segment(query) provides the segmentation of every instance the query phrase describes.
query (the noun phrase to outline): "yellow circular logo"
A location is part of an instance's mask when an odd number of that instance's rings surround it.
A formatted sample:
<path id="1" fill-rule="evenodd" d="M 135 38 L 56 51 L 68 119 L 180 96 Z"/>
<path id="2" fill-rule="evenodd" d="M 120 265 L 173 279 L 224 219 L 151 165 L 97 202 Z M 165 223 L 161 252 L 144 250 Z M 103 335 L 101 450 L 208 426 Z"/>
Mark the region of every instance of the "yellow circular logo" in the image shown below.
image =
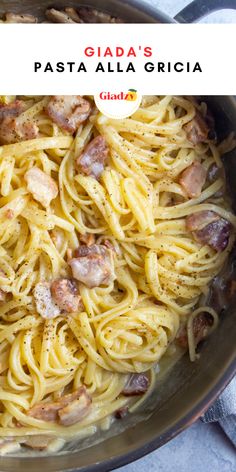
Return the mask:
<path id="1" fill-rule="evenodd" d="M 110 118 L 117 119 L 125 118 L 131 116 L 139 108 L 142 98 L 142 96 L 134 89 L 129 88 L 127 91 L 117 91 L 113 92 L 107 91 L 103 91 L 96 95 L 95 95 L 94 99 L 97 107 L 101 113 Z"/>

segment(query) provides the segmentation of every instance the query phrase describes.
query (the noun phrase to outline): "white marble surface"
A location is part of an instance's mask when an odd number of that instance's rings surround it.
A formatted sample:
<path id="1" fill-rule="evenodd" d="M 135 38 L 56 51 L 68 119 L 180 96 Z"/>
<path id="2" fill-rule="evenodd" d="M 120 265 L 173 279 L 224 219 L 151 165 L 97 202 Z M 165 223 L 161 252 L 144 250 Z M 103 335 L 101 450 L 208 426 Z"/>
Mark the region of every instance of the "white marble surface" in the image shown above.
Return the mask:
<path id="1" fill-rule="evenodd" d="M 145 457 L 129 465 L 118 469 L 118 472 L 218 472 L 236 472 L 236 451 L 222 431 L 220 427 L 214 424 L 204 424 L 199 420 L 193 425 L 166 445 Z M 157 7 L 172 17 L 188 4 L 189 0 L 147 0 L 145 1 Z M 231 23 L 236 23 L 236 11 L 229 10 L 225 10 L 220 12 L 215 12 L 200 22 Z"/>

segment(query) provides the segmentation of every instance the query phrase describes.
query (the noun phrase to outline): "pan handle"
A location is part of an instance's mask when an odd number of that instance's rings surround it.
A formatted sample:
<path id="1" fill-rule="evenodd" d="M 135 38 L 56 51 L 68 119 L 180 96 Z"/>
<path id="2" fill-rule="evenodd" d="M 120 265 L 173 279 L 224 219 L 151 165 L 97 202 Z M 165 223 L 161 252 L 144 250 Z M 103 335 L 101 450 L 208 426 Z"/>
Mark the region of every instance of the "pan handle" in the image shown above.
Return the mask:
<path id="1" fill-rule="evenodd" d="M 194 0 L 176 15 L 174 19 L 178 22 L 183 23 L 190 23 L 195 22 L 211 13 L 219 10 L 230 9 L 236 9 L 236 0 Z"/>

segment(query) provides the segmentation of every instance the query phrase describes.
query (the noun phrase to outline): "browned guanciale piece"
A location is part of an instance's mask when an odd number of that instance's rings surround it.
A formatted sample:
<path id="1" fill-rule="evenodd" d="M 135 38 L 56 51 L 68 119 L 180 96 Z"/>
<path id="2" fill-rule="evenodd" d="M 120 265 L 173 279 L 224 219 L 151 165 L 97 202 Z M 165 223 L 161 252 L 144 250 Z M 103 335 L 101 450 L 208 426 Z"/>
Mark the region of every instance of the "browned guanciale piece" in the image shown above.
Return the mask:
<path id="1" fill-rule="evenodd" d="M 40 169 L 36 167 L 32 167 L 31 169 L 26 172 L 24 177 L 27 183 L 27 187 L 28 191 L 32 194 L 34 199 L 39 202 L 45 207 L 48 207 L 53 199 L 55 199 L 58 193 L 58 188 L 56 183 L 53 179 Z"/>
<path id="2" fill-rule="evenodd" d="M 49 22 L 58 23 L 118 23 L 123 22 L 118 18 L 110 15 L 101 11 L 88 7 L 81 7 L 76 10 L 70 7 L 68 7 L 63 10 L 59 10 L 54 8 L 50 8 L 46 10 L 45 15 L 48 21 L 43 21 L 43 23 L 51 23 Z M 6 13 L 5 18 L 5 23 L 35 23 L 39 20 L 36 17 L 28 14 L 24 14 Z"/>
<path id="3" fill-rule="evenodd" d="M 60 402 L 54 402 L 48 403 L 44 402 L 46 403 L 39 403 L 37 404 L 28 411 L 28 415 L 41 420 L 51 422 L 56 422 L 58 418 L 58 412 L 61 407 L 59 403 Z"/>
<path id="4" fill-rule="evenodd" d="M 123 395 L 128 396 L 132 396 L 144 394 L 148 389 L 150 382 L 148 376 L 145 374 L 139 373 L 141 374 L 131 374 L 122 392 Z"/>
<path id="5" fill-rule="evenodd" d="M 52 120 L 55 123 L 61 128 L 69 132 L 70 133 L 74 133 L 78 129 L 79 125 L 85 121 L 89 117 L 91 110 L 91 105 L 89 101 L 80 96 L 70 95 L 72 96 L 59 95 L 51 97 L 51 98 L 45 110 L 48 115 Z"/>
<path id="6" fill-rule="evenodd" d="M 201 193 L 203 185 L 205 184 L 206 178 L 207 173 L 204 167 L 198 162 L 194 162 L 193 164 L 188 167 L 181 173 L 179 181 L 180 185 L 182 186 L 188 197 L 193 198 L 194 198 L 198 197 Z"/>
<path id="7" fill-rule="evenodd" d="M 127 406 L 123 406 L 125 407 L 122 407 L 117 410 L 116 410 L 115 414 L 115 418 L 118 419 L 122 419 L 127 415 L 129 410 Z"/>
<path id="8" fill-rule="evenodd" d="M 52 295 L 50 289 L 50 284 L 47 282 L 38 282 L 35 287 L 33 292 L 34 296 L 34 300 L 36 305 L 36 310 L 41 317 L 45 319 L 52 319 L 60 315 L 60 310 L 59 308 L 52 298 Z"/>
<path id="9" fill-rule="evenodd" d="M 29 436 L 26 441 L 23 442 L 24 446 L 30 447 L 31 448 L 35 450 L 41 451 L 47 449 L 48 446 L 53 439 L 52 437 L 44 435 L 31 435 L 33 436 Z"/>
<path id="10" fill-rule="evenodd" d="M 212 319 L 210 315 L 206 313 L 202 313 L 195 317 L 193 321 L 193 332 L 196 346 L 198 345 L 200 341 L 204 339 L 207 335 L 211 326 L 212 326 Z M 186 327 L 181 327 L 177 335 L 176 340 L 177 344 L 184 349 L 187 349 L 188 345 L 188 339 Z"/>
<path id="11" fill-rule="evenodd" d="M 186 133 L 187 137 L 188 140 L 194 145 L 196 145 L 200 143 L 205 142 L 208 140 L 208 135 L 210 130 L 206 122 L 201 113 L 197 111 L 194 118 L 186 124 L 183 127 Z"/>
<path id="12" fill-rule="evenodd" d="M 81 242 L 87 246 L 93 246 L 91 245 L 95 244 L 95 237 L 93 233 L 85 233 L 84 235 L 80 235 L 80 242 Z"/>
<path id="13" fill-rule="evenodd" d="M 75 250 L 74 257 L 73 259 L 69 261 L 69 265 L 71 266 L 73 277 L 83 283 L 90 288 L 97 287 L 103 284 L 108 286 L 115 278 L 114 265 L 114 261 L 113 252 L 104 245 L 96 245 L 96 244 L 89 247 L 84 245 Z"/>
<path id="14" fill-rule="evenodd" d="M 33 139 L 37 137 L 38 133 L 38 128 L 33 120 L 27 120 L 22 118 L 21 114 L 25 109 L 25 102 L 18 100 L 16 100 L 8 104 L 0 104 L 0 143 L 5 144 L 14 143 L 25 140 Z"/>
<path id="15" fill-rule="evenodd" d="M 186 217 L 186 228 L 190 231 L 196 231 L 200 230 L 206 226 L 207 225 L 219 219 L 219 215 L 212 211 L 207 210 L 203 210 L 192 214 Z"/>
<path id="16" fill-rule="evenodd" d="M 83 419 L 89 412 L 90 407 L 91 403 L 91 399 L 86 390 L 82 392 L 79 398 L 70 403 L 66 406 L 58 411 L 59 419 L 59 423 L 65 426 L 73 425 Z"/>
<path id="17" fill-rule="evenodd" d="M 83 22 L 88 23 L 119 23 L 122 21 L 121 20 L 117 18 L 98 10 L 88 7 L 82 7 L 78 9 L 78 12 L 79 16 Z"/>
<path id="18" fill-rule="evenodd" d="M 67 13 L 63 11 L 57 10 L 53 8 L 46 10 L 45 15 L 47 19 L 53 22 L 58 23 L 75 23 L 75 22 L 68 13 Z"/>
<path id="19" fill-rule="evenodd" d="M 98 136 L 92 140 L 86 147 L 82 154 L 77 158 L 77 164 L 79 171 L 86 175 L 90 175 L 98 179 L 99 179 L 101 175 L 104 170 L 105 164 L 107 160 L 109 152 L 109 149 L 104 138 L 102 136 Z"/>
<path id="20" fill-rule="evenodd" d="M 91 399 L 84 385 L 77 390 L 71 394 L 65 395 L 61 397 L 58 401 L 52 402 L 41 402 L 35 405 L 29 410 L 27 414 L 32 417 L 45 421 L 52 422 L 58 422 L 67 426 L 75 423 L 79 421 L 89 413 L 91 404 Z M 77 403 L 81 398 L 80 404 Z M 69 409 L 65 408 L 70 405 Z M 74 410 L 74 413 L 71 412 Z"/>
<path id="21" fill-rule="evenodd" d="M 207 244 L 217 251 L 222 251 L 227 247 L 229 239 L 230 234 L 231 226 L 230 222 L 221 217 L 214 212 L 205 210 L 207 211 L 198 212 L 188 216 L 186 219 L 186 226 L 187 230 L 192 231 L 194 236 L 197 241 L 203 244 Z"/>
<path id="22" fill-rule="evenodd" d="M 25 109 L 25 104 L 23 101 L 19 100 L 15 100 L 7 104 L 0 103 L 0 119 L 1 121 L 5 118 L 11 117 L 12 118 L 18 117 Z"/>
<path id="23" fill-rule="evenodd" d="M 65 11 L 68 16 L 76 23 L 83 23 L 83 22 L 75 9 L 70 7 L 66 7 L 68 8 L 65 8 Z"/>
<path id="24" fill-rule="evenodd" d="M 37 19 L 35 16 L 28 14 L 17 14 L 9 12 L 10 13 L 6 13 L 5 18 L 7 23 L 37 23 Z"/>
<path id="25" fill-rule="evenodd" d="M 80 295 L 78 293 L 78 289 L 75 280 L 71 279 L 62 278 L 54 281 L 51 285 L 51 293 L 54 301 L 60 309 L 60 310 L 64 311 L 68 313 L 75 312 L 81 310 L 83 305 L 81 299 Z"/>

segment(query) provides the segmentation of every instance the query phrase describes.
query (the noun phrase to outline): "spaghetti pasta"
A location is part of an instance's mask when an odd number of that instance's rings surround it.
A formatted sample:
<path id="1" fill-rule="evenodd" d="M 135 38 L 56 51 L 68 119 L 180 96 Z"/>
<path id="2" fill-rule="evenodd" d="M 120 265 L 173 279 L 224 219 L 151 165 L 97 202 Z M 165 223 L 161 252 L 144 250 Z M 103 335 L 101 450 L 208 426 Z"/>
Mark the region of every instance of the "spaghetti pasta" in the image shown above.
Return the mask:
<path id="1" fill-rule="evenodd" d="M 184 97 L 144 97 L 140 108 L 131 118 L 111 120 L 96 111 L 92 98 L 88 98 L 91 108 L 91 116 L 79 124 L 74 135 L 63 129 L 46 111 L 50 97 L 19 97 L 26 107 L 19 116 L 20 124 L 33 120 L 39 131 L 35 138 L 4 144 L 0 147 L 0 310 L 0 436 L 25 438 L 29 435 L 45 434 L 69 439 L 77 435 L 91 434 L 91 428 L 121 408 L 140 403 L 140 397 L 128 397 L 123 393 L 130 375 L 141 375 L 145 372 L 152 372 L 151 379 L 155 378 L 153 367 L 178 338 L 180 330 L 185 330 L 188 339 L 191 361 L 196 358 L 196 342 L 193 320 L 206 311 L 211 318 L 209 332 L 217 325 L 218 317 L 213 309 L 197 305 L 201 296 L 207 297 L 211 281 L 220 271 L 233 245 L 236 218 L 231 211 L 229 198 L 221 192 L 225 179 L 218 172 L 212 182 L 209 173 L 213 166 L 222 168 L 221 157 L 225 147 L 206 138 L 196 144 L 191 141 L 189 127 L 198 114 L 206 115 L 207 107 Z M 114 277 L 102 278 L 103 282 L 87 284 L 77 280 L 77 289 L 81 298 L 78 310 L 69 312 L 57 307 L 56 317 L 43 317 L 38 309 L 35 289 L 40 283 L 50 296 L 50 286 L 54 280 L 72 280 L 73 258 L 77 265 L 80 257 L 94 257 L 99 265 L 96 271 L 102 270 L 105 251 L 111 251 L 114 268 Z M 92 402 L 86 414 L 79 420 L 66 425 L 60 422 L 58 415 L 48 420 L 35 414 L 35 406 L 53 404 L 58 414 L 60 400 L 67 409 L 66 396 L 81 388 L 85 388 Z M 97 136 L 102 136 L 110 150 L 99 178 L 77 166 L 87 146 Z M 201 164 L 204 177 L 198 196 L 190 197 L 186 186 L 196 163 Z M 26 176 L 37 168 L 56 184 L 58 192 L 50 193 L 49 180 L 34 183 L 34 192 L 30 189 Z M 91 245 L 81 244 L 88 235 L 95 240 L 95 246 L 104 249 L 91 255 Z M 195 217 L 203 213 L 210 220 L 207 226 L 196 227 Z M 42 185 L 46 185 L 47 203 L 37 197 Z M 85 255 L 75 252 L 86 245 Z M 11 103 L 16 97 L 5 98 L 3 103 Z M 214 224 L 214 236 L 217 242 L 209 230 Z M 190 185 L 195 185 L 196 175 Z"/>

